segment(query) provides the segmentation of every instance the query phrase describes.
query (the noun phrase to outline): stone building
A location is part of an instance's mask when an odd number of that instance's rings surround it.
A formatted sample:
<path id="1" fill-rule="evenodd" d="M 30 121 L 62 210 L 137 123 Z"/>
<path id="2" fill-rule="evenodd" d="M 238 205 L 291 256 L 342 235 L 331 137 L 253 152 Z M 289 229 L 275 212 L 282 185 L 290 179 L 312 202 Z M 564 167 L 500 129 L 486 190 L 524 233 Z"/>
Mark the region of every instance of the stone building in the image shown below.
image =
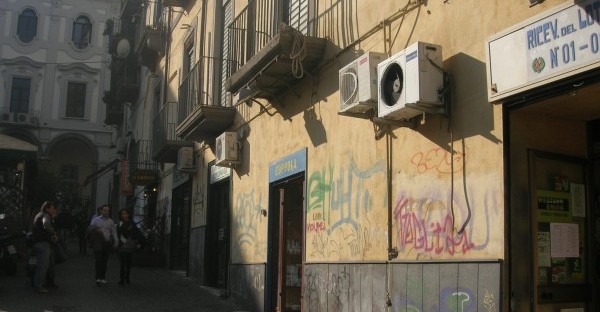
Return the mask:
<path id="1" fill-rule="evenodd" d="M 142 66 L 137 99 L 124 107 L 126 116 L 121 137 L 137 144 L 150 139 L 153 168 L 140 167 L 152 179 L 133 184 L 149 191 L 145 213 L 151 212 L 166 230 L 163 245 L 168 265 L 242 303 L 253 311 L 547 311 L 592 311 L 598 308 L 598 240 L 595 234 L 598 217 L 599 107 L 596 96 L 598 88 L 598 1 L 417 1 L 224 1 L 165 0 L 158 2 L 127 0 L 120 21 L 138 21 L 129 32 L 135 57 L 129 61 Z M 131 176 L 144 161 L 131 161 Z M 128 160 L 143 155 L 128 149 Z"/>
<path id="2" fill-rule="evenodd" d="M 56 186 L 55 198 L 45 198 L 58 200 L 63 208 L 91 213 L 101 204 L 109 202 L 113 180 L 111 175 L 100 175 L 100 171 L 109 172 L 117 162 L 114 146 L 116 138 L 112 127 L 105 125 L 105 108 L 102 98 L 110 83 L 108 37 L 104 34 L 108 26 L 106 21 L 118 13 L 120 5 L 118 1 L 99 0 L 79 1 L 25 1 L 6 0 L 0 4 L 0 132 L 30 143 L 38 147 L 38 159 L 34 161 L 37 174 L 53 178 L 46 182 Z M 39 207 L 27 207 L 34 210 Z"/>

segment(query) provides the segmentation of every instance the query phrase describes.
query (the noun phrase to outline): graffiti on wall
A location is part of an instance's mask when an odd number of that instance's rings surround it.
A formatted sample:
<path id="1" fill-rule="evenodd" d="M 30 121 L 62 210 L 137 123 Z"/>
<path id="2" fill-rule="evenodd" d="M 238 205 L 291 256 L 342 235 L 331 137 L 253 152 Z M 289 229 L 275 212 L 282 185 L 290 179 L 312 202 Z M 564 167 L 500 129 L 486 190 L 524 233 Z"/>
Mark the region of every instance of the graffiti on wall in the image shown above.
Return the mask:
<path id="1" fill-rule="evenodd" d="M 328 305 L 335 311 L 340 311 L 344 309 L 339 308 L 348 305 L 349 293 L 352 282 L 348 270 L 350 269 L 346 266 L 343 266 L 339 271 L 329 272 L 321 268 L 314 271 L 309 271 L 305 276 L 306 303 L 309 305 L 306 308 L 307 311 L 319 311 L 319 297 L 326 296 L 328 299 Z M 338 307 L 337 309 L 332 307 Z"/>
<path id="2" fill-rule="evenodd" d="M 362 170 L 351 160 L 347 168 L 336 168 L 332 164 L 312 173 L 308 181 L 306 220 L 306 227 L 307 247 L 310 256 L 323 259 L 340 259 L 344 258 L 357 259 L 365 259 L 367 254 L 372 247 L 374 236 L 371 231 L 376 230 L 370 224 L 375 222 L 370 219 L 374 206 L 384 205 L 386 199 L 382 196 L 375 199 L 372 195 L 374 187 L 378 187 L 377 181 L 381 182 L 384 177 L 384 166 L 381 161 L 369 168 Z M 375 194 L 382 194 L 381 189 L 376 189 Z"/>
<path id="3" fill-rule="evenodd" d="M 207 209 L 205 203 L 205 188 L 203 183 L 198 183 L 197 181 L 195 189 L 193 193 L 192 212 L 191 226 L 192 228 L 205 225 L 206 221 Z"/>
<path id="4" fill-rule="evenodd" d="M 258 292 L 263 292 L 265 284 L 265 278 L 262 270 L 248 269 L 242 268 L 238 268 L 233 270 L 230 276 L 230 286 L 231 292 L 241 299 L 247 299 L 251 298 Z"/>
<path id="5" fill-rule="evenodd" d="M 445 149 L 440 147 L 436 147 L 427 151 L 415 153 L 411 159 L 411 163 L 416 167 L 417 171 L 421 174 L 432 170 L 441 174 L 446 174 L 462 172 L 463 168 L 464 154 L 456 152 L 453 155 Z"/>
<path id="6" fill-rule="evenodd" d="M 237 245 L 237 248 L 233 248 L 234 253 L 233 258 L 243 257 L 247 259 L 264 259 L 266 254 L 266 242 L 264 238 L 258 236 L 258 227 L 261 220 L 261 211 L 267 209 L 265 206 L 266 199 L 259 193 L 257 193 L 253 190 L 248 193 L 239 193 L 236 197 L 234 209 L 233 227 L 234 241 Z"/>
<path id="7" fill-rule="evenodd" d="M 459 183 L 455 179 L 454 195 L 450 179 L 442 179 L 437 175 L 426 173 L 410 177 L 404 173 L 400 173 L 396 178 L 398 189 L 393 214 L 396 230 L 396 242 L 402 258 L 440 258 L 462 256 L 487 248 L 493 233 L 490 224 L 502 219 L 500 211 L 502 193 L 499 180 L 495 174 L 468 177 L 468 184 L 464 190 L 461 175 L 457 175 Z"/>
<path id="8" fill-rule="evenodd" d="M 159 215 L 164 213 L 165 217 L 165 234 L 169 234 L 171 231 L 171 198 L 169 196 L 163 197 L 160 202 L 159 209 Z"/>
<path id="9" fill-rule="evenodd" d="M 406 299 L 401 299 L 400 302 L 393 304 L 395 306 L 406 307 L 406 311 L 418 312 L 425 311 L 461 312 L 477 311 L 477 297 L 472 290 L 462 287 L 448 287 L 439 291 L 439 305 L 437 303 L 430 306 L 422 306 L 422 293 L 418 292 L 419 294 L 417 300 Z M 488 312 L 495 312 L 495 310 L 485 310 Z M 430 293 L 427 295 L 431 296 L 434 294 Z M 437 302 L 438 300 L 433 300 Z"/>

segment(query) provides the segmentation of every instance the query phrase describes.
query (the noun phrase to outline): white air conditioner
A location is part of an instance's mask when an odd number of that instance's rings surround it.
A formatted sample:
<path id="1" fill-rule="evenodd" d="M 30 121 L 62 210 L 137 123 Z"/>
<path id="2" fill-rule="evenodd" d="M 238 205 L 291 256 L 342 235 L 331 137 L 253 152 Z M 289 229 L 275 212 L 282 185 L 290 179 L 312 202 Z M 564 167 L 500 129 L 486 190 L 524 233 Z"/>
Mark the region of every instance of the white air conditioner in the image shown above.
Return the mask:
<path id="1" fill-rule="evenodd" d="M 378 64 L 378 117 L 393 119 L 409 119 L 419 115 L 426 111 L 434 111 L 436 107 L 442 109 L 444 104 L 442 98 L 443 83 L 442 60 L 442 48 L 438 45 L 421 42 L 417 42 Z"/>
<path id="2" fill-rule="evenodd" d="M 178 151 L 176 167 L 178 171 L 195 171 L 196 167 L 194 161 L 194 154 L 193 147 L 181 147 Z"/>
<path id="3" fill-rule="evenodd" d="M 339 110 L 340 113 L 348 112 L 353 113 L 364 113 L 372 109 L 377 109 L 377 66 L 381 61 L 385 59 L 385 54 L 374 52 L 367 52 L 339 70 L 340 109 Z"/>
<path id="4" fill-rule="evenodd" d="M 229 167 L 240 163 L 240 148 L 236 132 L 225 132 L 216 138 L 215 147 L 216 165 L 221 166 Z"/>

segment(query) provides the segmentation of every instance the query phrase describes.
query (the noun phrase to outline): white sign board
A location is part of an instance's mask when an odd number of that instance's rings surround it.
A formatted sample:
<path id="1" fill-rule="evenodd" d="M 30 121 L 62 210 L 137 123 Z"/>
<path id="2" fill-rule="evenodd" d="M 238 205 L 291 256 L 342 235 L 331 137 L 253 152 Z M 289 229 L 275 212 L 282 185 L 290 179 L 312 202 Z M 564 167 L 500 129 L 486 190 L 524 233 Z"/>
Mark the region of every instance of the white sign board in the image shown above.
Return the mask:
<path id="1" fill-rule="evenodd" d="M 486 43 L 487 60 L 488 100 L 492 102 L 497 102 L 505 98 L 527 90 L 595 68 L 600 67 L 600 0 L 592 0 L 578 1 L 574 0 L 559 6 L 512 27 L 488 39 Z"/>

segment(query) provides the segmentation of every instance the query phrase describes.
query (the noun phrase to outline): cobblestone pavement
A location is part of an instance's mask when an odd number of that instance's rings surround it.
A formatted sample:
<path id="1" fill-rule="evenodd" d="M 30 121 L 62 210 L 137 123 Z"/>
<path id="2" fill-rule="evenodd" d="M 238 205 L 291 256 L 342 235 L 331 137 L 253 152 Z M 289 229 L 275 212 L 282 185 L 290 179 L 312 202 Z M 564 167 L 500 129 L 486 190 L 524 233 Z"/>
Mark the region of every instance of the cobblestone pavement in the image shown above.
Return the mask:
<path id="1" fill-rule="evenodd" d="M 106 312 L 110 311 L 121 312 L 155 311 L 160 312 L 193 312 L 213 311 L 226 312 L 243 311 L 227 300 L 222 299 L 208 289 L 201 287 L 190 279 L 169 270 L 158 268 L 150 268 L 132 267 L 131 280 L 132 285 L 118 286 L 119 262 L 115 253 L 110 256 L 107 274 L 108 284 L 99 287 L 95 286 L 94 271 L 94 259 L 91 251 L 86 255 L 79 255 L 71 253 L 71 257 L 67 262 L 57 265 L 56 278 L 59 289 L 51 289 L 48 294 L 33 293 L 23 262 L 16 276 L 8 276 L 0 271 L 0 312 Z M 76 245 L 69 250 L 75 251 Z"/>

